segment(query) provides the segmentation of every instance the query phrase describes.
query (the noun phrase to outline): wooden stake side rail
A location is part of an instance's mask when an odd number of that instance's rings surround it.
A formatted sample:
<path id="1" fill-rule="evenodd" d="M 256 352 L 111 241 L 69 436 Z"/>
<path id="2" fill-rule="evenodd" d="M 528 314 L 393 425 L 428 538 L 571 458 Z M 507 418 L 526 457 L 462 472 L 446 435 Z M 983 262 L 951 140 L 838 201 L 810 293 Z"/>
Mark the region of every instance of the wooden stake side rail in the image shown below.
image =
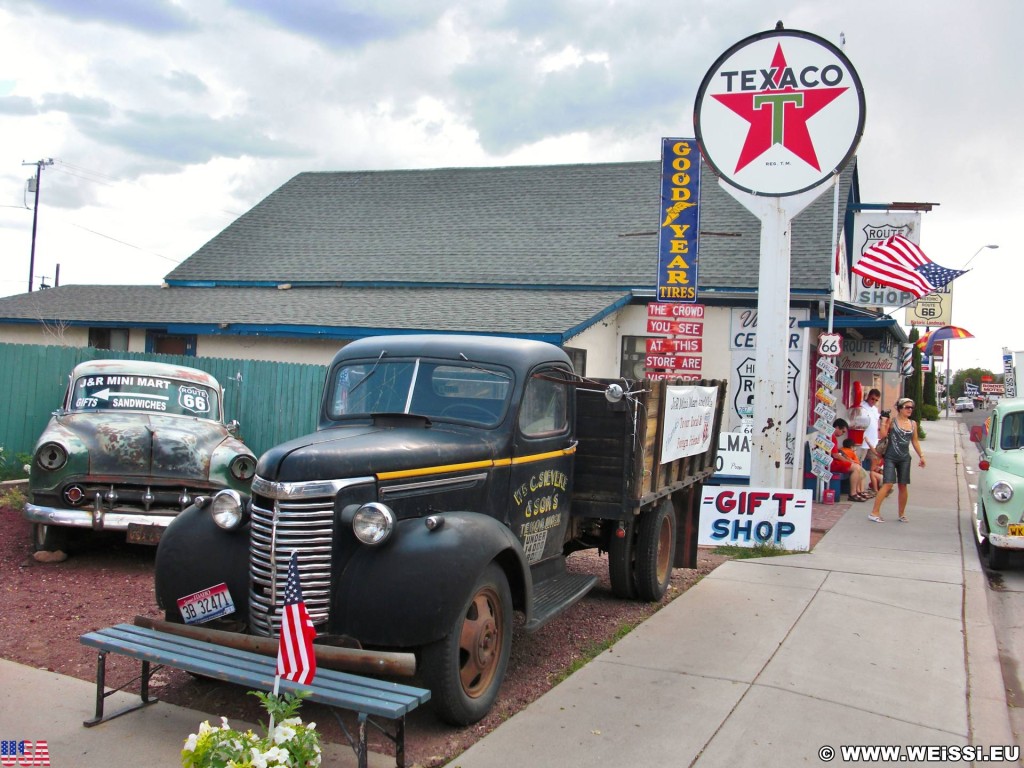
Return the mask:
<path id="1" fill-rule="evenodd" d="M 127 624 L 120 624 L 80 636 L 80 641 L 85 645 L 98 649 L 96 708 L 95 717 L 83 723 L 88 728 L 157 701 L 149 695 L 149 678 L 161 666 L 166 666 L 263 691 L 273 691 L 276 670 L 276 658 Z M 367 723 L 373 725 L 396 744 L 396 766 L 405 768 L 405 715 L 431 698 L 429 690 L 328 669 L 318 669 L 312 684 L 305 686 L 281 679 L 280 691 L 306 691 L 309 699 L 332 708 L 349 710 L 358 714 L 358 737 L 350 740 L 360 768 L 367 767 Z M 140 679 L 141 703 L 104 717 L 104 700 L 121 688 L 106 692 L 105 661 L 106 653 L 115 653 L 140 660 L 142 664 Z M 371 720 L 371 716 L 395 721 L 395 733 L 390 732 Z"/>

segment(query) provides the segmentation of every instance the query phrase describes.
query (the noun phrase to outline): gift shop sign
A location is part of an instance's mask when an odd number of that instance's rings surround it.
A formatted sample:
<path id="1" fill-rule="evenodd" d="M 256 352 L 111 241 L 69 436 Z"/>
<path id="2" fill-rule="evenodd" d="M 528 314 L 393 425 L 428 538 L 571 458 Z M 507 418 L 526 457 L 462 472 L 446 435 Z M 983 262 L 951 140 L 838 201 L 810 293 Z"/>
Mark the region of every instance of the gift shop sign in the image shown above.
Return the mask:
<path id="1" fill-rule="evenodd" d="M 843 53 L 829 41 L 804 31 L 778 29 L 753 35 L 733 45 L 715 61 L 703 79 L 696 98 L 694 131 L 708 162 L 722 179 L 738 189 L 757 195 L 784 196 L 797 194 L 822 184 L 851 159 L 864 128 L 865 104 L 863 89 L 856 71 Z"/>
<path id="2" fill-rule="evenodd" d="M 698 530 L 698 545 L 705 546 L 732 545 L 746 547 L 768 544 L 788 550 L 808 551 L 810 544 L 812 501 L 812 491 L 738 486 L 705 486 L 701 499 L 700 516 Z"/>

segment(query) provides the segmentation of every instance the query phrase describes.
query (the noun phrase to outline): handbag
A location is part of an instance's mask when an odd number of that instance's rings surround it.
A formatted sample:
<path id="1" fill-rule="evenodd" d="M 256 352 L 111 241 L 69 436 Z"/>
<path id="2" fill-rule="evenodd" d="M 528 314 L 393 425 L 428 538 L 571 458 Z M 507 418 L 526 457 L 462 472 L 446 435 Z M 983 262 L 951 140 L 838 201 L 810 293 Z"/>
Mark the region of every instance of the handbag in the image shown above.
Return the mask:
<path id="1" fill-rule="evenodd" d="M 874 449 L 876 454 L 880 457 L 884 457 L 888 446 L 889 440 L 888 436 L 879 440 L 878 440 Z"/>

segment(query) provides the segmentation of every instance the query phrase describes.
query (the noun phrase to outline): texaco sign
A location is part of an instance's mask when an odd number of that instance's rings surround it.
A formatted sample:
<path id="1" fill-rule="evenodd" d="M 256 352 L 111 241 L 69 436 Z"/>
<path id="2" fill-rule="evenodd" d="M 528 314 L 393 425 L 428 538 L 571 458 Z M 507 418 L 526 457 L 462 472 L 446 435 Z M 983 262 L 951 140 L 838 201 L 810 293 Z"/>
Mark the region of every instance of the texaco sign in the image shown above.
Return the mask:
<path id="1" fill-rule="evenodd" d="M 852 156 L 863 132 L 865 112 L 864 92 L 858 76 L 848 59 L 838 48 L 820 37 L 797 30 L 772 30 L 744 39 L 722 54 L 705 75 L 697 95 L 694 119 L 697 139 L 707 161 L 720 177 L 735 187 L 757 195 L 776 196 L 794 195 L 819 185 L 844 166 Z"/>

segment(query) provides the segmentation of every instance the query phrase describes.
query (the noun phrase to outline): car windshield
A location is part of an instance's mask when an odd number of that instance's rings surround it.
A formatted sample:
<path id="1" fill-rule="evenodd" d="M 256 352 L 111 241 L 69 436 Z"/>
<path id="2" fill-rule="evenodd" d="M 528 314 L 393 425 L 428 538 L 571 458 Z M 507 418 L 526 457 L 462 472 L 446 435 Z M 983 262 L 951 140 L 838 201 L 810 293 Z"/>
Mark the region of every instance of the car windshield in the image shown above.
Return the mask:
<path id="1" fill-rule="evenodd" d="M 72 412 L 144 411 L 165 414 L 191 416 L 215 420 L 220 420 L 220 404 L 216 389 L 199 383 L 158 376 L 127 374 L 106 374 L 80 377 L 74 382 L 70 406 Z"/>
<path id="2" fill-rule="evenodd" d="M 512 381 L 511 373 L 492 367 L 481 367 L 470 362 L 380 359 L 370 361 L 342 363 L 332 374 L 328 410 L 330 419 L 388 413 L 413 414 L 433 418 L 468 422 L 484 426 L 493 426 L 499 423 L 506 412 Z"/>

